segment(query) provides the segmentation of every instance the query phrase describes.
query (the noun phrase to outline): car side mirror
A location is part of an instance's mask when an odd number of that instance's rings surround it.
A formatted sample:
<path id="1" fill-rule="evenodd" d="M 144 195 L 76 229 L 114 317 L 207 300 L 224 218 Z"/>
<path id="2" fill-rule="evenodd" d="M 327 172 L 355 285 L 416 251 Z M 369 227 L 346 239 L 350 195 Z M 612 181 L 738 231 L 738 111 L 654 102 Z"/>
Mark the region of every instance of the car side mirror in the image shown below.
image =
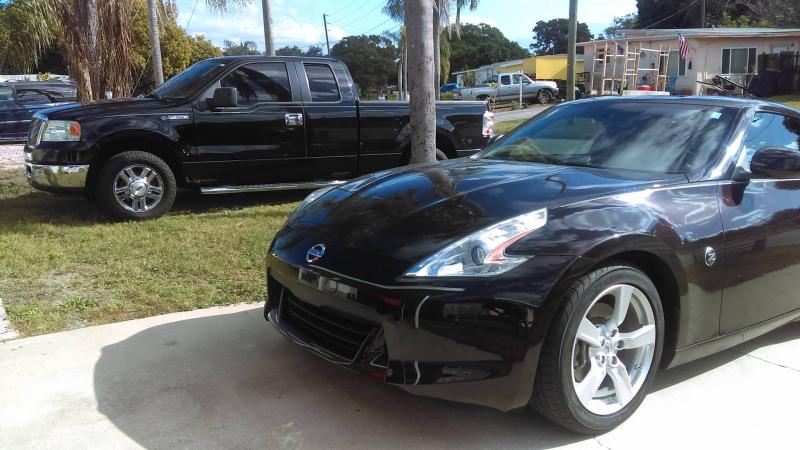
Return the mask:
<path id="1" fill-rule="evenodd" d="M 800 178 L 800 151 L 793 150 L 785 148 L 767 147 L 756 151 L 751 160 L 750 165 L 750 171 L 753 177 L 773 179 L 791 179 Z"/>
<path id="2" fill-rule="evenodd" d="M 236 88 L 230 87 L 221 87 L 214 90 L 212 98 L 206 99 L 206 104 L 212 109 L 227 107 L 234 107 L 238 106 L 238 92 Z"/>

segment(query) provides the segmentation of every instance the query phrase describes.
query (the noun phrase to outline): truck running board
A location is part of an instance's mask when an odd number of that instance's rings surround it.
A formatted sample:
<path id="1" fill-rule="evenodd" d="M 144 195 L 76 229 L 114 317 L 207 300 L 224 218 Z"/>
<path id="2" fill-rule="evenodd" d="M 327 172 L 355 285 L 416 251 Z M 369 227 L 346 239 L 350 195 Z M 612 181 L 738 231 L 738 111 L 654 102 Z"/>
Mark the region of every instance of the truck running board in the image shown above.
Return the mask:
<path id="1" fill-rule="evenodd" d="M 251 185 L 225 186 L 201 188 L 200 192 L 205 195 L 213 195 L 239 193 L 256 192 L 281 191 L 295 190 L 316 189 L 340 185 L 348 181 L 336 180 L 329 181 L 316 181 L 308 182 L 286 183 L 265 184 Z"/>

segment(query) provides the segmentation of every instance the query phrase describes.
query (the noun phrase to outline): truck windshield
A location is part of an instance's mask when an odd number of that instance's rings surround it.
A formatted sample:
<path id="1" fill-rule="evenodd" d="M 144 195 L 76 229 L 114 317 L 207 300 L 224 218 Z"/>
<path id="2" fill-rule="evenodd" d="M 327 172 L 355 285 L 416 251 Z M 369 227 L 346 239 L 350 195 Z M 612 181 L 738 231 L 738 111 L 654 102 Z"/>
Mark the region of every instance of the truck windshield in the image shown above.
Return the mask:
<path id="1" fill-rule="evenodd" d="M 737 116 L 737 109 L 716 106 L 630 101 L 594 101 L 569 104 L 553 108 L 514 130 L 481 153 L 479 157 L 488 159 L 507 160 L 665 173 L 689 173 L 708 165 L 720 150 Z"/>
<path id="2" fill-rule="evenodd" d="M 204 60 L 189 67 L 180 73 L 170 79 L 151 93 L 151 97 L 171 99 L 181 99 L 187 97 L 213 80 L 225 69 L 226 63 L 215 60 Z"/>

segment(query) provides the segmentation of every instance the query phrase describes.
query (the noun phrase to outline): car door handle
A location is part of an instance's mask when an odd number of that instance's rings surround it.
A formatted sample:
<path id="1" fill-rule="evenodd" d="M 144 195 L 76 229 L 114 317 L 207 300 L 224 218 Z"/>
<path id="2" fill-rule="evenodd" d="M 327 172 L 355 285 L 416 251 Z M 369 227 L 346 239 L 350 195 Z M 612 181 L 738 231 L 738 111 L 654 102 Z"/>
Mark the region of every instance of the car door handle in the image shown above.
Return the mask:
<path id="1" fill-rule="evenodd" d="M 285 116 L 285 123 L 287 127 L 300 127 L 304 125 L 304 118 L 302 113 L 286 113 Z"/>

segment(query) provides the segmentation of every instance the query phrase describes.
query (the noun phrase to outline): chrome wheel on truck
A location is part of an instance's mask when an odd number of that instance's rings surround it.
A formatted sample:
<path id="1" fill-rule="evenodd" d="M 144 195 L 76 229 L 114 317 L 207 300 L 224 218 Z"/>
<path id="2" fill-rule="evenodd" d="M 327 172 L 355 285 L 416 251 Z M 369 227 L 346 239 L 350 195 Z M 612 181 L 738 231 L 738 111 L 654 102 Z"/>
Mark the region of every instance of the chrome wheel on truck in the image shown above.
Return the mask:
<path id="1" fill-rule="evenodd" d="M 144 212 L 152 209 L 158 205 L 161 201 L 164 193 L 162 177 L 155 169 L 143 164 L 134 164 L 124 167 L 116 176 L 114 182 L 114 192 L 118 203 L 125 209 L 132 212 Z"/>
<path id="2" fill-rule="evenodd" d="M 113 156 L 101 166 L 94 187 L 96 197 L 105 210 L 116 218 L 126 220 L 142 220 L 158 218 L 171 208 L 176 196 L 176 181 L 172 171 L 165 161 L 150 153 L 138 151 L 126 151 Z"/>

